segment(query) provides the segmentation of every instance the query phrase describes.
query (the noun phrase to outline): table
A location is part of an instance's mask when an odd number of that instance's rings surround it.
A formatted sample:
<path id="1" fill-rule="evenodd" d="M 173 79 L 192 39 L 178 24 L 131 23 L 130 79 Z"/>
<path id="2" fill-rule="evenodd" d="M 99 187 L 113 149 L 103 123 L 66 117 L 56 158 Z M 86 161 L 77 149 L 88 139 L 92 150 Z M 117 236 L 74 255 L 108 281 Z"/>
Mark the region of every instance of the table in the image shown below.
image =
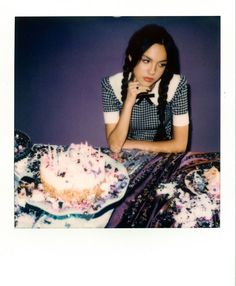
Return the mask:
<path id="1" fill-rule="evenodd" d="M 136 150 L 125 150 L 120 153 L 118 158 L 114 158 L 125 166 L 128 172 L 130 180 L 124 197 L 110 209 L 100 216 L 92 219 L 88 220 L 72 215 L 63 218 L 54 216 L 41 209 L 30 206 L 20 196 L 17 190 L 20 179 L 24 176 L 30 179 L 34 180 L 38 175 L 40 160 L 42 155 L 49 146 L 41 144 L 34 144 L 29 154 L 26 158 L 15 164 L 15 228 L 22 228 L 138 228 L 214 228 L 220 226 L 220 152 L 214 152 L 209 153 L 199 152 L 190 152 L 174 154 L 156 153 L 145 152 Z M 100 147 L 101 151 L 109 156 L 113 157 L 113 153 L 107 148 Z M 63 148 L 63 146 L 56 146 L 56 148 Z"/>

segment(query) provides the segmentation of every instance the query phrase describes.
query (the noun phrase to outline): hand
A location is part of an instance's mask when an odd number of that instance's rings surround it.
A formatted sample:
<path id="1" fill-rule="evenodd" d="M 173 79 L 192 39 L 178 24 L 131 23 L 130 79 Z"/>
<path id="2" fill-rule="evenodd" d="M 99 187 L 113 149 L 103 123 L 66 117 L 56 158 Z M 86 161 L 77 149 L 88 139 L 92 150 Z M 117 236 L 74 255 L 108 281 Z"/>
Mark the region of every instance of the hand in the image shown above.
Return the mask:
<path id="1" fill-rule="evenodd" d="M 135 104 L 137 95 L 140 93 L 147 92 L 151 91 L 150 90 L 148 87 L 142 86 L 135 78 L 134 81 L 130 81 L 128 85 L 128 88 L 126 102 L 132 105 L 133 106 Z"/>

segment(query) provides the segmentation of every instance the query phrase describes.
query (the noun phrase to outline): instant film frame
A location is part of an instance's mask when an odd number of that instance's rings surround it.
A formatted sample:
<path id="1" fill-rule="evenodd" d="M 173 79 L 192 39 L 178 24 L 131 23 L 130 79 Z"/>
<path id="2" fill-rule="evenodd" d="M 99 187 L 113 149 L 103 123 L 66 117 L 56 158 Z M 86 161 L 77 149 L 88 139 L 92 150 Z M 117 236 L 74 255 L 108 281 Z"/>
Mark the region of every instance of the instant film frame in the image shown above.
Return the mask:
<path id="1" fill-rule="evenodd" d="M 208 0 L 201 2 L 177 1 L 167 1 L 163 2 L 149 1 L 148 5 L 139 6 L 127 1 L 121 1 L 119 6 L 101 1 L 90 2 L 72 1 L 62 4 L 63 1 L 41 1 L 37 3 L 28 1 L 10 1 L 1 3 L 1 24 L 0 31 L 3 36 L 1 59 L 1 125 L 1 158 L 8 164 L 2 169 L 1 192 L 1 204 L 0 213 L 3 218 L 2 223 L 1 244 L 2 280 L 23 285 L 30 285 L 33 278 L 35 283 L 39 285 L 51 279 L 60 285 L 74 283 L 74 276 L 68 273 L 77 273 L 78 269 L 83 273 L 80 281 L 92 284 L 110 285 L 111 281 L 117 285 L 123 283 L 125 277 L 127 283 L 139 285 L 158 283 L 164 282 L 167 286 L 179 283 L 178 279 L 184 268 L 184 279 L 181 283 L 188 286 L 190 282 L 194 285 L 204 284 L 219 286 L 224 285 L 235 285 L 235 191 L 235 165 L 234 161 L 235 123 L 235 85 L 231 83 L 235 78 L 235 2 L 231 0 L 226 6 L 224 1 Z M 222 185 L 225 192 L 222 206 L 223 224 L 222 228 L 213 231 L 195 230 L 177 231 L 174 236 L 172 230 L 155 233 L 151 231 L 134 231 L 128 235 L 126 230 L 120 232 L 77 230 L 31 231 L 13 230 L 12 203 L 13 137 L 13 129 L 14 63 L 14 28 L 15 16 L 52 15 L 151 15 L 156 12 L 161 15 L 221 15 L 221 84 L 221 150 L 223 155 L 222 166 Z M 38 276 L 38 271 L 43 266 L 51 271 Z M 193 271 L 195 267 L 202 270 L 199 275 L 195 275 L 193 280 Z M 100 259 L 95 268 L 91 266 L 91 259 Z M 114 281 L 114 269 L 122 269 L 122 275 L 116 275 Z M 104 271 L 104 265 L 106 270 L 106 277 L 101 280 L 97 280 Z M 30 133 L 32 139 L 37 142 L 43 140 Z M 26 264 L 28 279 L 18 279 L 23 277 Z M 51 277 L 52 272 L 61 274 Z M 134 275 L 141 266 L 143 270 Z M 170 267 L 170 257 L 174 258 Z M 62 259 L 71 263 L 61 263 Z M 138 257 L 135 253 L 139 250 Z"/>

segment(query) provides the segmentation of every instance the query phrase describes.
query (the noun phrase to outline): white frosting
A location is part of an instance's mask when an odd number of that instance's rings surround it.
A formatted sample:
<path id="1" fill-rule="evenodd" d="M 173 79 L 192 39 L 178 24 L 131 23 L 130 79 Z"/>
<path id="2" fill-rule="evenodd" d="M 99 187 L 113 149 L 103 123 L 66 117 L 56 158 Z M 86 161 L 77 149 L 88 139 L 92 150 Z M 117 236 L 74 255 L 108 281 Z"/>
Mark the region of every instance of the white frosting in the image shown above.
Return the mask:
<path id="1" fill-rule="evenodd" d="M 168 195 L 168 197 L 172 197 L 175 193 L 176 191 L 175 187 L 178 185 L 175 183 L 174 183 L 170 182 L 172 183 L 162 184 L 161 184 L 159 188 L 156 191 L 157 195 L 161 195 L 160 194 L 164 195 Z"/>
<path id="2" fill-rule="evenodd" d="M 175 206 L 176 210 L 173 211 L 173 217 L 175 221 L 174 227 L 178 227 L 179 226 L 189 228 L 196 227 L 198 221 L 202 220 L 211 223 L 213 214 L 215 211 L 219 210 L 219 202 L 220 198 L 219 189 L 219 171 L 214 167 L 213 167 L 204 173 L 204 175 L 207 179 L 208 183 L 207 188 L 208 188 L 207 193 L 200 193 L 192 198 L 189 193 L 188 193 L 179 188 L 177 184 L 173 182 L 174 183 L 161 184 L 156 191 L 158 195 L 168 195 L 168 197 L 171 201 L 171 207 Z M 203 178 L 197 174 L 194 179 L 194 183 L 195 182 Z"/>
<path id="3" fill-rule="evenodd" d="M 180 196 L 180 201 L 179 199 L 175 199 L 177 207 L 180 209 L 179 213 L 174 214 L 174 218 L 177 224 L 181 224 L 183 228 L 184 227 L 195 227 L 197 218 L 203 218 L 210 221 L 212 218 L 212 212 L 219 207 L 217 205 L 216 203 L 211 201 L 209 197 L 205 194 L 199 195 L 195 198 L 194 199 L 190 199 L 189 194 L 184 194 L 183 192 Z"/>
<path id="4" fill-rule="evenodd" d="M 65 190 L 71 190 L 77 192 L 87 189 L 89 190 L 92 189 L 104 181 L 105 177 L 105 162 L 104 155 L 100 151 L 93 148 L 87 144 L 71 144 L 66 152 L 56 152 L 55 148 L 52 153 L 49 147 L 48 155 L 46 155 L 42 158 L 40 172 L 42 177 L 44 181 L 55 188 L 58 192 L 62 192 Z"/>
<path id="5" fill-rule="evenodd" d="M 28 162 L 28 158 L 25 158 L 19 161 L 14 164 L 14 169 L 15 175 L 17 175 L 19 177 L 24 176 L 22 175 L 26 173 L 26 171 Z"/>
<path id="6" fill-rule="evenodd" d="M 18 217 L 17 218 L 17 227 L 20 228 L 27 228 L 25 227 L 29 228 L 33 227 L 33 225 L 35 221 L 35 217 L 29 214 L 22 214 Z"/>
<path id="7" fill-rule="evenodd" d="M 40 202 L 45 200 L 45 198 L 43 194 L 40 190 L 35 189 L 32 191 L 32 195 L 31 200 L 33 201 Z"/>

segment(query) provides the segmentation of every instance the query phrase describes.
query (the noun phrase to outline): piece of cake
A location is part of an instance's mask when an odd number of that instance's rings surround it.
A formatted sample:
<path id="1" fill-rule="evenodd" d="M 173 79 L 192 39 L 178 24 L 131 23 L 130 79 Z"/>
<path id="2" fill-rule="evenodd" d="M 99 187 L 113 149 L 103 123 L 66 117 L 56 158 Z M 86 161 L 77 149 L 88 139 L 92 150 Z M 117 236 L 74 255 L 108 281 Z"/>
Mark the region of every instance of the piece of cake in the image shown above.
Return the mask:
<path id="1" fill-rule="evenodd" d="M 88 204 L 101 197 L 105 197 L 111 189 L 110 186 L 117 184 L 119 177 L 117 173 L 117 169 L 115 167 L 105 168 L 105 154 L 102 153 L 87 144 L 71 144 L 66 151 L 58 151 L 55 149 L 48 148 L 48 153 L 43 156 L 41 160 L 40 173 L 41 180 L 43 187 L 43 191 L 50 196 L 64 202 L 73 203 L 78 203 L 82 202 Z"/>

